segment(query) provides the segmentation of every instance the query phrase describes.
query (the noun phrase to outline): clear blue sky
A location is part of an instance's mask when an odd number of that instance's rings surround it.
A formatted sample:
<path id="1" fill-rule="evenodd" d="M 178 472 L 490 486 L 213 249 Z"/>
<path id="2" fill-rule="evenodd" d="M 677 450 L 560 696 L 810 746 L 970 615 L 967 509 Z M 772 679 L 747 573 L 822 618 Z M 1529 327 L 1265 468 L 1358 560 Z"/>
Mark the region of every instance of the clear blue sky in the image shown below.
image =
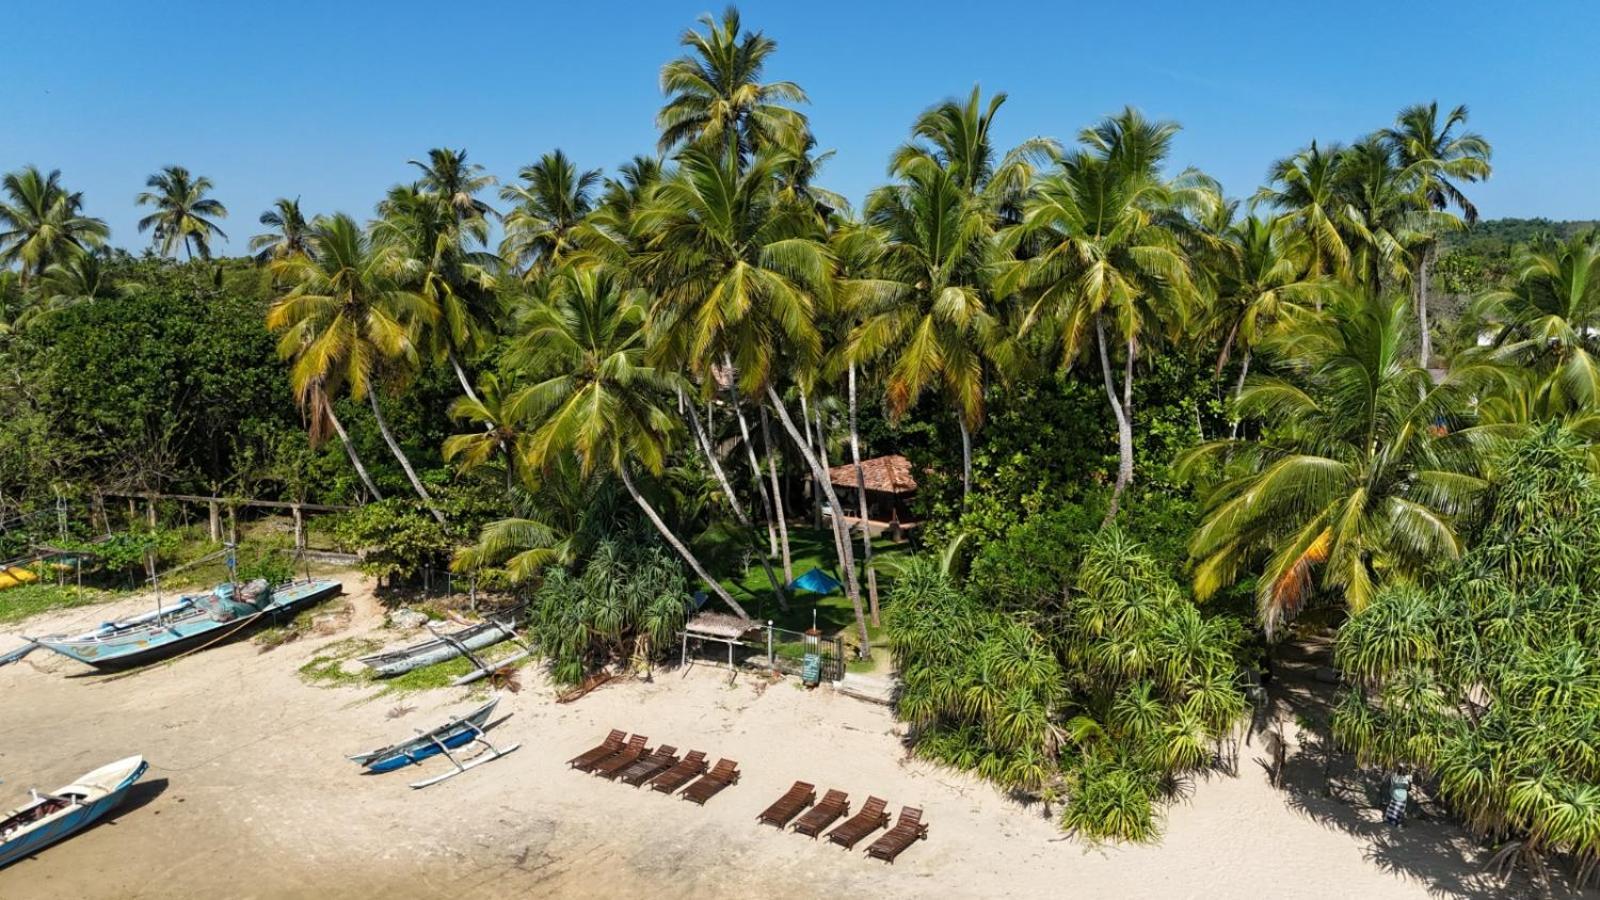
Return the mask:
<path id="1" fill-rule="evenodd" d="M 23 5 L 8 11 L 4 86 L 0 91 L 0 168 L 61 168 L 69 186 L 85 192 L 89 213 L 109 220 L 119 246 L 143 247 L 133 199 L 149 173 L 171 162 L 211 176 L 232 214 L 224 224 L 239 251 L 273 197 L 300 195 L 308 211 L 368 214 L 387 186 L 413 177 L 405 162 L 434 146 L 462 147 L 502 179 L 557 145 L 588 167 L 609 167 L 654 147 L 659 65 L 678 53 L 677 37 L 700 13 L 722 9 L 707 0 L 579 3 L 355 2 L 240 4 L 180 0 L 159 4 L 96 1 Z M 744 2 L 745 20 L 781 44 L 768 77 L 798 81 L 811 95 L 810 115 L 821 146 L 838 150 L 822 181 L 858 202 L 882 176 L 887 157 L 920 109 L 974 85 L 1010 93 L 996 131 L 1005 146 L 1031 134 L 1064 137 L 1128 103 L 1183 125 L 1174 160 L 1220 177 L 1231 196 L 1249 195 L 1271 162 L 1314 139 L 1347 140 L 1387 123 L 1403 104 L 1433 99 L 1470 105 L 1473 126 L 1495 145 L 1495 176 L 1472 192 L 1485 216 L 1600 217 L 1600 53 L 1600 4 L 1582 0 L 1548 2 L 1141 3 Z"/>

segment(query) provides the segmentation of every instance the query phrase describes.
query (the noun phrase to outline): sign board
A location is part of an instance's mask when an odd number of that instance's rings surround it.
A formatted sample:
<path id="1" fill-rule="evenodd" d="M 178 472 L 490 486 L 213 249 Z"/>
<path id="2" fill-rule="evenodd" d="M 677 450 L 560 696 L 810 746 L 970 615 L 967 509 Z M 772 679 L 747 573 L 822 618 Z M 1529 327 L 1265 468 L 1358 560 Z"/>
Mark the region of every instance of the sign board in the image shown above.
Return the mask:
<path id="1" fill-rule="evenodd" d="M 806 653 L 803 662 L 802 679 L 805 684 L 814 686 L 820 682 L 821 674 L 821 655 L 816 653 Z"/>

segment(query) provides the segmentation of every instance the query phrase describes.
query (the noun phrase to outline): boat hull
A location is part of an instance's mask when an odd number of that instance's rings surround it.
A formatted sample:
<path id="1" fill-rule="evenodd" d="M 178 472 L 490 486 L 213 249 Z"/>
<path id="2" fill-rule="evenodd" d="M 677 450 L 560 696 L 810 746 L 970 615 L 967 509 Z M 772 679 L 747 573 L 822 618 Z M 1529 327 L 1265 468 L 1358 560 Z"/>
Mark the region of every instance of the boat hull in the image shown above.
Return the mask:
<path id="1" fill-rule="evenodd" d="M 77 793 L 80 787 L 97 787 L 102 789 L 97 796 L 80 806 L 75 806 L 26 827 L 22 832 L 0 843 L 0 869 L 24 857 L 32 855 L 88 827 L 107 815 L 124 800 L 128 791 L 147 771 L 148 765 L 141 757 L 133 757 L 87 775 L 79 781 L 88 782 L 99 773 L 114 770 L 114 781 L 103 785 L 74 784 L 58 789 L 57 794 Z"/>
<path id="2" fill-rule="evenodd" d="M 499 700 L 494 699 L 470 713 L 418 737 L 377 750 L 348 757 L 375 774 L 393 771 L 416 763 L 441 753 L 438 742 L 451 750 L 470 743 L 485 726 Z"/>
<path id="3" fill-rule="evenodd" d="M 101 670 L 112 671 L 133 668 L 164 659 L 217 642 L 233 639 L 261 626 L 287 618 L 307 607 L 342 592 L 342 584 L 332 581 L 289 584 L 274 591 L 270 602 L 258 615 L 224 622 L 216 621 L 191 605 L 172 617 L 150 620 L 135 628 L 119 628 L 74 638 L 50 637 L 36 639 L 39 645 Z"/>
<path id="4" fill-rule="evenodd" d="M 395 651 L 361 658 L 359 661 L 371 668 L 377 677 L 391 677 L 446 661 L 462 655 L 461 646 L 471 651 L 483 649 L 515 637 L 512 629 L 503 622 L 491 620 L 448 635 L 449 641 L 437 638 Z"/>

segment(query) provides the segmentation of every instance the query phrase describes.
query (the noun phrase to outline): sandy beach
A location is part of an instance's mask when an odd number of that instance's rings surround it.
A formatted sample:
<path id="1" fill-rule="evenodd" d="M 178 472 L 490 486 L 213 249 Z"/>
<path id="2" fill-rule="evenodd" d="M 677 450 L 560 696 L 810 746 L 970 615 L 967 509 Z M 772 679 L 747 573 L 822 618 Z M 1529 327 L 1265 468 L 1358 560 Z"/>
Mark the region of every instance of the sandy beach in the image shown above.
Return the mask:
<path id="1" fill-rule="evenodd" d="M 1424 815 L 1396 833 L 1337 770 L 1330 798 L 1317 743 L 1291 739 L 1284 789 L 1268 784 L 1260 742 L 1241 748 L 1238 776 L 1204 780 L 1171 810 L 1161 844 L 1093 848 L 1062 834 L 1037 806 L 1019 805 L 977 779 L 907 758 L 889 709 L 787 680 L 772 684 L 704 664 L 604 686 L 575 703 L 561 705 L 534 667 L 522 670 L 522 691 L 502 694 L 500 712 L 513 715 L 490 733 L 497 744 L 522 743 L 517 753 L 437 786 L 414 792 L 406 784 L 445 765 L 366 777 L 344 755 L 393 741 L 444 720 L 473 702 L 466 688 L 399 696 L 366 689 L 311 687 L 295 671 L 323 646 L 379 630 L 383 615 L 363 578 L 343 575 L 352 616 L 330 619 L 326 632 L 265 651 L 251 640 L 233 643 L 127 677 L 108 678 L 44 650 L 0 671 L 0 807 L 20 801 L 29 785 L 48 789 L 115 758 L 142 753 L 152 764 L 144 782 L 112 820 L 0 871 L 0 899 L 167 898 L 676 897 L 942 896 L 1401 898 L 1506 896 L 1503 887 L 1476 874 L 1484 854 L 1445 819 Z M 931 835 L 891 866 L 755 822 L 756 815 L 796 779 L 848 791 L 857 805 L 869 794 L 924 808 Z M 741 762 L 743 780 L 704 807 L 567 770 L 563 763 L 615 727 Z M 0 629 L 0 651 L 16 646 L 17 636 L 84 627 L 146 606 L 133 600 L 52 614 Z"/>

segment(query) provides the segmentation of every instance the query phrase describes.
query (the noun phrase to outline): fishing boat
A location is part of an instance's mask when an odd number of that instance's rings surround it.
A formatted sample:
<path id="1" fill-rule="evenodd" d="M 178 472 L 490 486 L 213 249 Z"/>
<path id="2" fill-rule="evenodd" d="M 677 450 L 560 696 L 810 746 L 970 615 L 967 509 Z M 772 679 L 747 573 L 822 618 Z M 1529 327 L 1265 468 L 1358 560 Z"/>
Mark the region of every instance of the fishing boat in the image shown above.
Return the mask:
<path id="1" fill-rule="evenodd" d="M 32 641 L 28 641 L 19 647 L 0 655 L 0 667 L 19 661 L 24 658 L 37 648 L 38 644 Z"/>
<path id="2" fill-rule="evenodd" d="M 446 661 L 465 654 L 470 657 L 473 652 L 515 637 L 511 624 L 514 619 L 514 612 L 490 617 L 487 621 L 447 634 L 436 633 L 434 638 L 406 647 L 360 658 L 359 662 L 371 668 L 377 677 L 391 677 L 420 668 Z"/>
<path id="3" fill-rule="evenodd" d="M 243 585 L 225 584 L 210 593 L 184 597 L 169 608 L 124 620 L 105 623 L 94 631 L 72 636 L 57 635 L 31 639 L 36 644 L 102 670 L 131 668 L 226 640 L 267 622 L 280 620 L 343 590 L 340 581 L 296 581 L 269 589 L 263 580 Z"/>
<path id="4" fill-rule="evenodd" d="M 148 769 L 143 757 L 133 756 L 108 765 L 84 775 L 74 782 L 49 793 L 33 791 L 31 800 L 0 817 L 0 868 L 32 854 L 81 830 L 105 816 L 122 801 L 130 788 Z"/>
<path id="5" fill-rule="evenodd" d="M 412 788 L 421 788 L 442 781 L 513 752 L 521 745 L 513 745 L 503 750 L 494 747 L 484 736 L 488 721 L 499 701 L 496 697 L 475 710 L 407 740 L 372 751 L 347 757 L 367 769 L 370 775 L 395 771 L 439 755 L 445 755 L 456 768 L 446 774 L 411 784 Z M 452 751 L 473 743 L 481 743 L 487 750 L 487 755 L 463 764 Z"/>

